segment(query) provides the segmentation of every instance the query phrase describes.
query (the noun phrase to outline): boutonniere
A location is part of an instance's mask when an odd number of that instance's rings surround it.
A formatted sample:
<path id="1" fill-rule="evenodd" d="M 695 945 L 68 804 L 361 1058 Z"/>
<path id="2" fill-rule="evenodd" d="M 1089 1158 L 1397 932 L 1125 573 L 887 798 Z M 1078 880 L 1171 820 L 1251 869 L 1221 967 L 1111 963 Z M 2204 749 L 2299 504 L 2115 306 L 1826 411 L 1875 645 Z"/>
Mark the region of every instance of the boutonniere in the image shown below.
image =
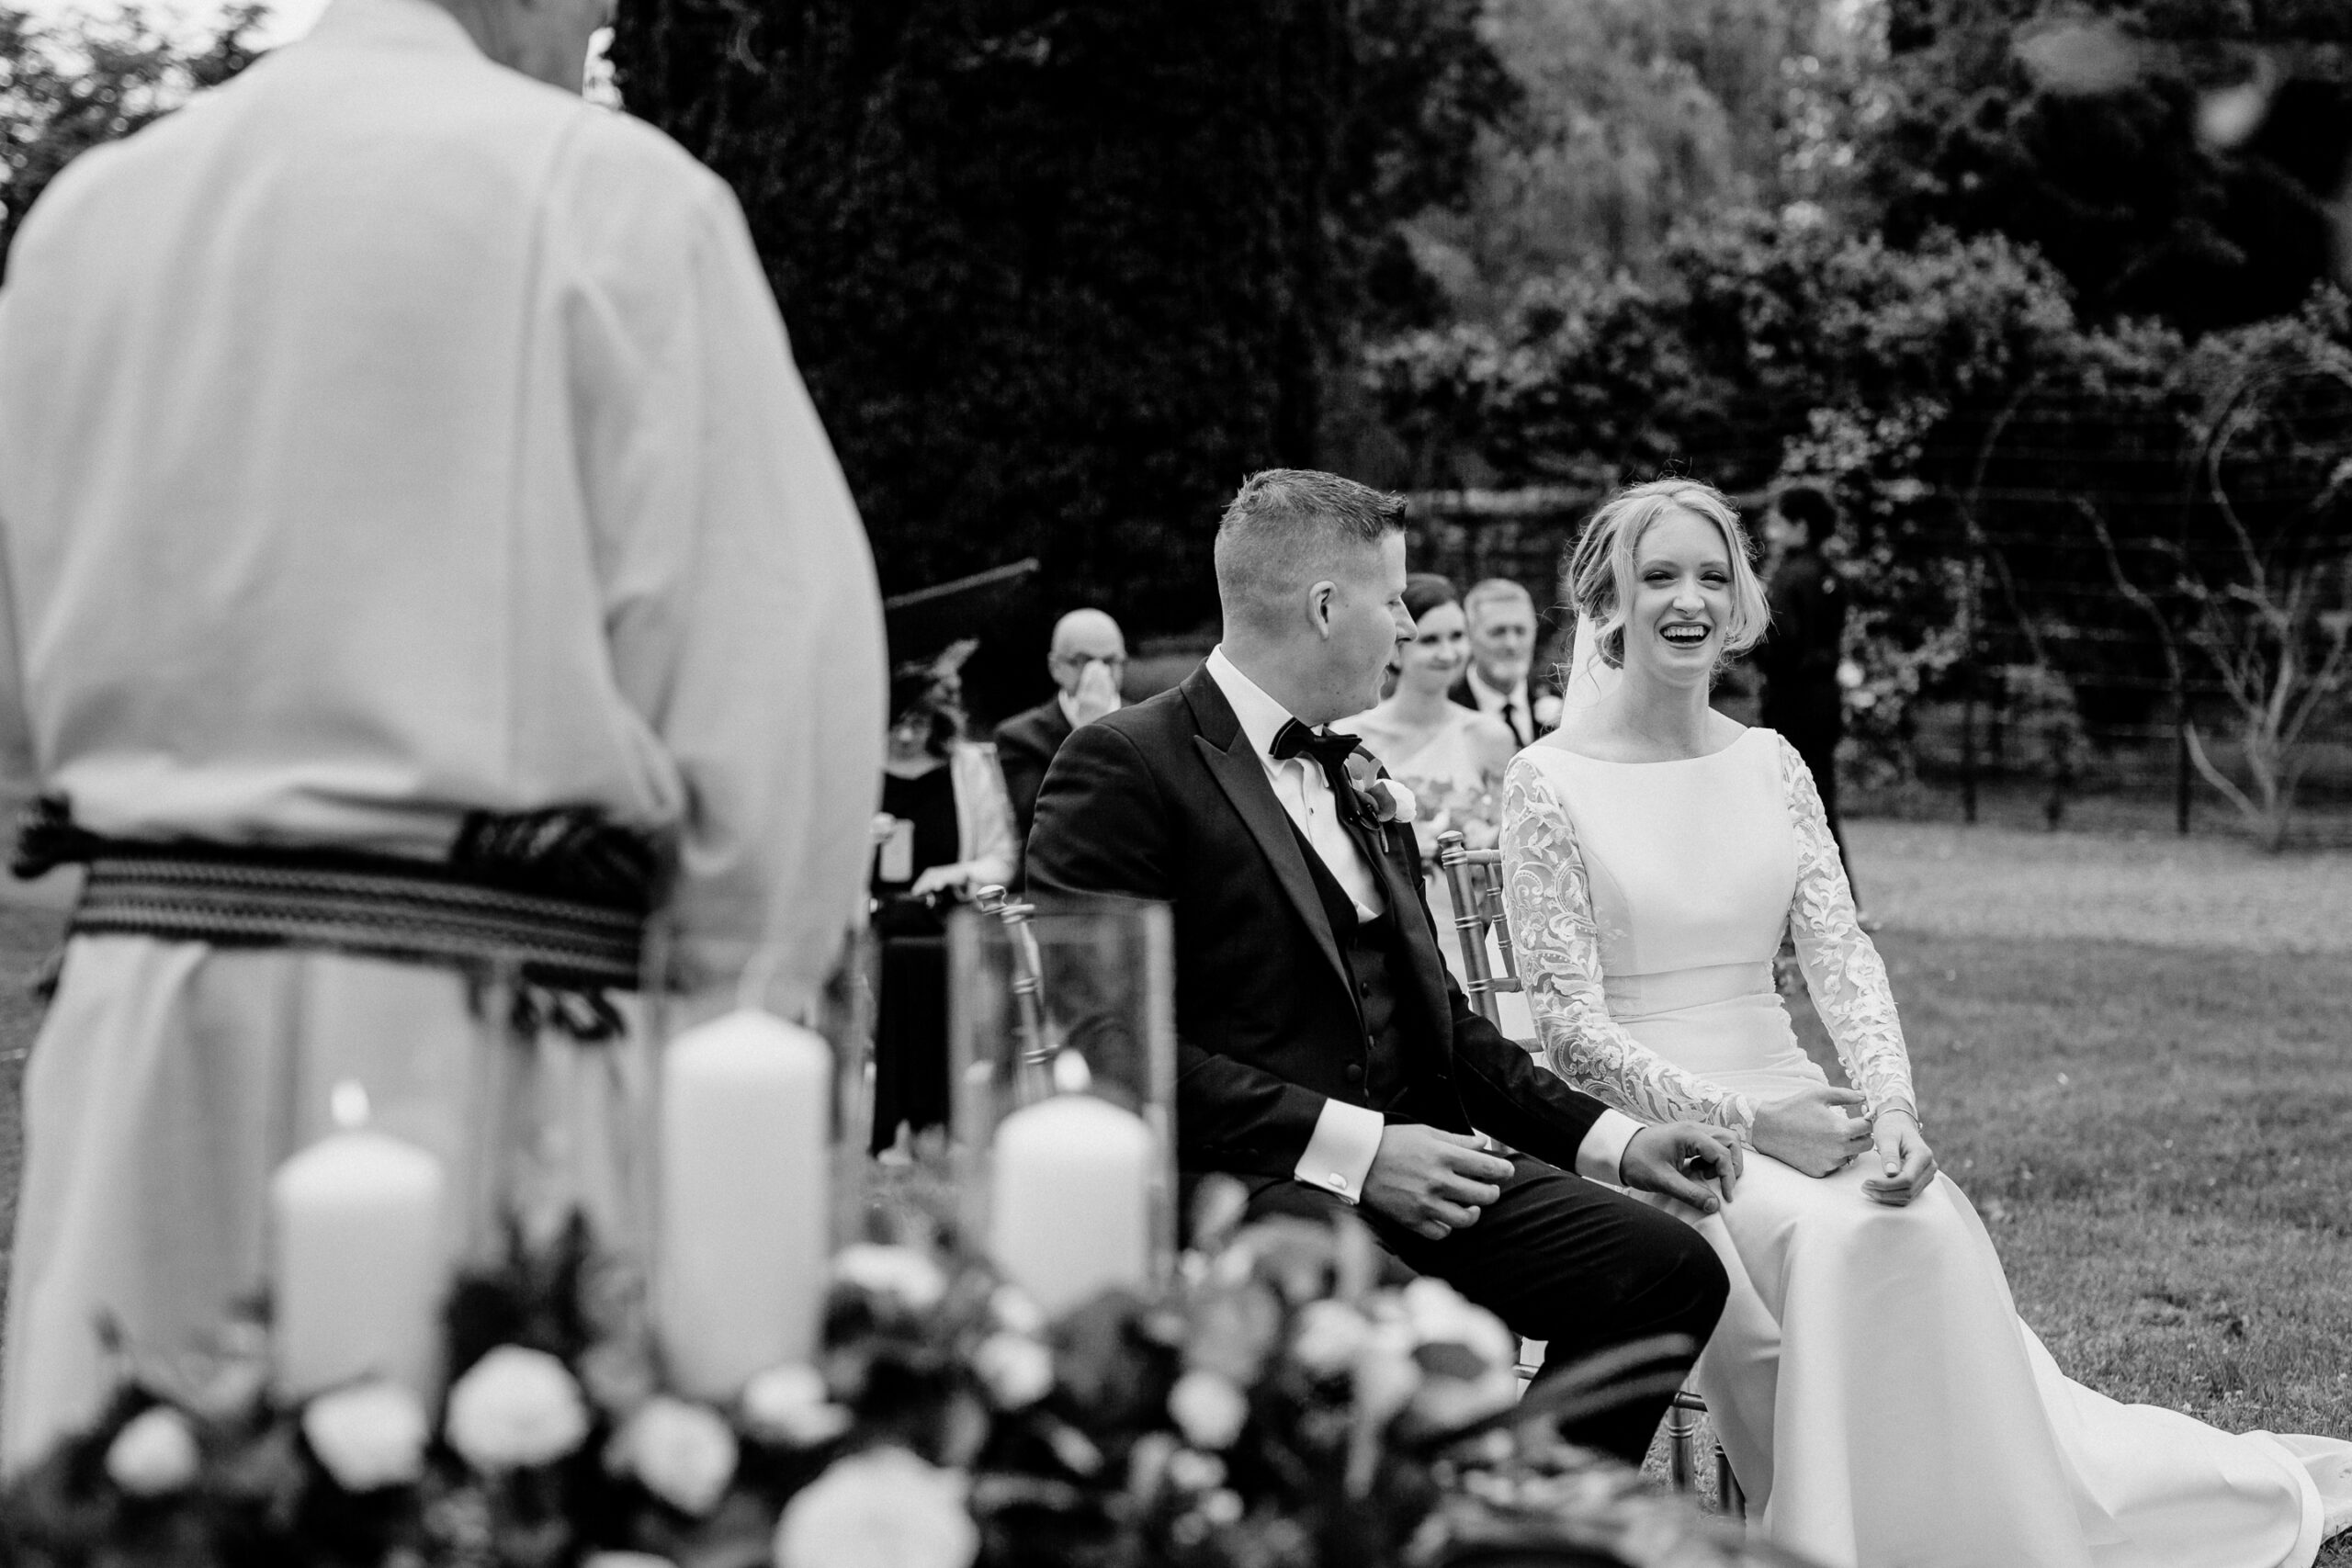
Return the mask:
<path id="1" fill-rule="evenodd" d="M 1379 773 L 1377 761 L 1360 750 L 1347 760 L 1346 768 L 1363 820 L 1382 825 L 1414 821 L 1418 806 L 1413 792 L 1396 781 Z"/>
<path id="2" fill-rule="evenodd" d="M 1532 706 L 1532 716 L 1537 725 L 1546 730 L 1557 728 L 1563 713 L 1563 700 L 1558 694 L 1547 693 L 1534 698 Z"/>

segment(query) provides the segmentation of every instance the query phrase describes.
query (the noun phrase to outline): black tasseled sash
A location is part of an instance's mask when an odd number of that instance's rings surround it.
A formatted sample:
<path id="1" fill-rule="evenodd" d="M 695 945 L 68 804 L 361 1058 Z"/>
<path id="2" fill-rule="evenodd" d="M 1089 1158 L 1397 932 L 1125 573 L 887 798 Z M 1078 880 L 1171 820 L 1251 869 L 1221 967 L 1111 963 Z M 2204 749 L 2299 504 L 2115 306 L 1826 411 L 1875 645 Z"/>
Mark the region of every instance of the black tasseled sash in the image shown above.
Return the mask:
<path id="1" fill-rule="evenodd" d="M 19 877 L 38 876 L 59 863 L 81 863 L 88 869 L 69 934 L 130 934 L 224 946 L 307 948 L 435 965 L 556 994 L 556 1022 L 590 1038 L 618 1023 L 600 994 L 640 986 L 646 922 L 659 897 L 664 865 L 660 849 L 647 834 L 610 823 L 595 807 L 563 807 L 522 814 L 469 813 L 443 863 L 344 850 L 106 839 L 76 828 L 63 802 L 44 798 L 21 823 L 13 871 Z M 583 999 L 594 1019 L 569 1019 L 565 995 Z"/>

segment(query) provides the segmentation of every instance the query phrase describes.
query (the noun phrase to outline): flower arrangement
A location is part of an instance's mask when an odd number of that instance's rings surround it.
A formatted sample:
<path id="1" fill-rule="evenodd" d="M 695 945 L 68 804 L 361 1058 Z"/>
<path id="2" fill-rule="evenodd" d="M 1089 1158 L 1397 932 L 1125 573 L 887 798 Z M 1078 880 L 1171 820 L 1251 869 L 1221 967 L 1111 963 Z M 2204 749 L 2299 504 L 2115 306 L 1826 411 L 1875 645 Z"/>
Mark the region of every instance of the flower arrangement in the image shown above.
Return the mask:
<path id="1" fill-rule="evenodd" d="M 837 1255 L 818 1356 L 756 1375 L 724 1410 L 663 1392 L 633 1290 L 593 1256 L 582 1226 L 458 1289 L 447 1318 L 452 1382 L 436 1422 L 407 1389 L 363 1382 L 286 1408 L 266 1398 L 266 1340 L 246 1326 L 200 1390 L 166 1398 L 133 1366 L 106 1417 L 12 1485 L 0 1514 L 0 1554 L 35 1568 L 144 1562 L 384 1564 L 402 1568 L 1429 1568 L 1476 1560 L 1690 1568 L 1775 1561 L 1620 1466 L 1559 1442 L 1553 1423 L 1609 1397 L 1627 1364 L 1567 1373 L 1521 1400 L 1514 1337 L 1439 1281 L 1383 1282 L 1384 1258 L 1362 1226 L 1279 1220 L 1238 1228 L 1239 1190 L 1211 1184 L 1198 1246 L 1170 1289 L 1148 1298 L 1110 1292 L 1055 1322 L 985 1265 L 918 1246 L 853 1245 Z"/>

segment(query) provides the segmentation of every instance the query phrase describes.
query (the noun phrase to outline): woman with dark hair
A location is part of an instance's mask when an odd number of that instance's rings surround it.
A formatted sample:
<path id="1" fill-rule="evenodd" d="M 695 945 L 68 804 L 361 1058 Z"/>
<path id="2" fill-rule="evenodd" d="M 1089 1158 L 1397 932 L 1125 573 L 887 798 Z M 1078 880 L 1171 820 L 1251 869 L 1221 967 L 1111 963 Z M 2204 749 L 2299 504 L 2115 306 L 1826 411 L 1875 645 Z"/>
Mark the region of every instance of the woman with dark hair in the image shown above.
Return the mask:
<path id="1" fill-rule="evenodd" d="M 1010 807 L 992 748 L 962 739 L 962 716 L 935 665 L 903 666 L 893 677 L 881 813 L 875 821 L 876 851 L 870 886 L 882 962 L 875 1034 L 876 1073 L 873 1144 L 877 1150 L 893 1145 L 902 1123 L 914 1131 L 944 1122 L 947 1108 L 944 912 L 980 886 L 1010 882 L 1015 867 L 1015 845 Z"/>
<path id="2" fill-rule="evenodd" d="M 1450 691 L 1469 666 L 1471 654 L 1466 618 L 1452 581 L 1440 574 L 1423 572 L 1408 575 L 1403 599 L 1415 628 L 1393 664 L 1394 687 L 1375 707 L 1331 726 L 1355 735 L 1416 797 L 1415 832 L 1424 861 L 1430 905 L 1442 936 L 1440 949 L 1458 983 L 1464 979 L 1459 949 L 1452 935 L 1453 911 L 1448 883 L 1433 867 L 1439 835 L 1450 829 L 1462 830 L 1471 848 L 1492 848 L 1498 838 L 1499 781 L 1518 744 L 1501 719 L 1453 702 Z M 1531 1039 L 1534 1032 L 1521 998 L 1501 995 L 1503 1032 L 1514 1038 Z"/>

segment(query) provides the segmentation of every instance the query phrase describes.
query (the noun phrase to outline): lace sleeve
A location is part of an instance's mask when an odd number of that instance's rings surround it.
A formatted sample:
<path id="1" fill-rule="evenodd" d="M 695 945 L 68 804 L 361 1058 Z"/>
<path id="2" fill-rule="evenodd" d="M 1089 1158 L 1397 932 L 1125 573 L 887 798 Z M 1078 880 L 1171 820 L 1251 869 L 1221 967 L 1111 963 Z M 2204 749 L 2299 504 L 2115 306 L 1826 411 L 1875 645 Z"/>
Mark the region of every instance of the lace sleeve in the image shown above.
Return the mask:
<path id="1" fill-rule="evenodd" d="M 1510 764 L 1504 785 L 1502 843 L 1505 896 L 1519 970 L 1547 1065 L 1558 1075 L 1619 1110 L 1654 1122 L 1690 1119 L 1725 1127 L 1746 1137 L 1756 1111 L 1752 1098 L 1706 1083 L 1670 1065 L 1634 1040 L 1610 1017 L 1605 1001 L 1598 928 L 1577 837 L 1565 807 L 1535 761 L 1523 754 Z"/>
<path id="2" fill-rule="evenodd" d="M 1861 931 L 1843 863 L 1810 770 L 1793 746 L 1781 737 L 1781 765 L 1787 806 L 1796 838 L 1799 871 L 1790 914 L 1791 931 L 1807 986 L 1851 1083 L 1867 1097 L 1870 1116 L 1893 1105 L 1917 1111 L 1906 1050 L 1885 966 L 1868 935 Z"/>

